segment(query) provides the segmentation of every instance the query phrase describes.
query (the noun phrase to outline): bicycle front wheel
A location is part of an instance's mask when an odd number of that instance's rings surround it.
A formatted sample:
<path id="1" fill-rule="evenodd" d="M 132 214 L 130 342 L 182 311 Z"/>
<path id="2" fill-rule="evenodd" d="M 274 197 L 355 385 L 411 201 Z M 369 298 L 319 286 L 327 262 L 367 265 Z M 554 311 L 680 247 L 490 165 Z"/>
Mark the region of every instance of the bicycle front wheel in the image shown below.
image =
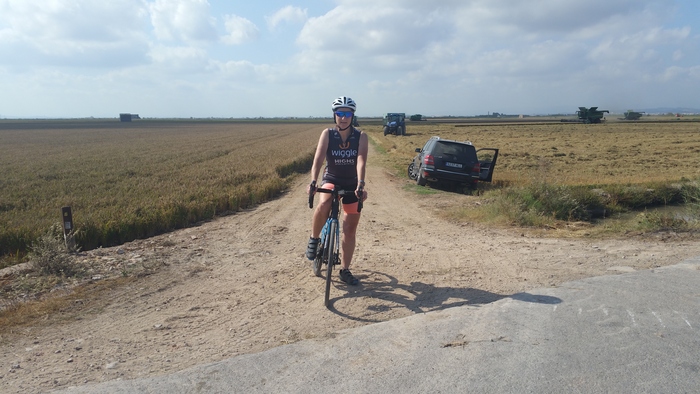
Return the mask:
<path id="1" fill-rule="evenodd" d="M 330 293 L 332 273 L 334 263 L 336 259 L 335 253 L 337 238 L 336 239 L 337 223 L 335 222 L 330 223 L 329 231 L 327 239 L 326 248 L 324 252 L 327 264 L 326 277 L 326 285 L 325 290 L 324 305 L 329 308 Z"/>

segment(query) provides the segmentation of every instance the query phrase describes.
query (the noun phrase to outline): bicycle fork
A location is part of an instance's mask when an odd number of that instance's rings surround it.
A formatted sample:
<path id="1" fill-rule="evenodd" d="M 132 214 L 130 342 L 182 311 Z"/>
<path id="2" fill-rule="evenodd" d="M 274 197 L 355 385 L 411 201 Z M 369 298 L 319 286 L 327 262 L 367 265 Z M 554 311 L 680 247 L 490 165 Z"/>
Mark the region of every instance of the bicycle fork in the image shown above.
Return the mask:
<path id="1" fill-rule="evenodd" d="M 335 237 L 333 258 L 332 265 L 339 265 L 340 263 L 339 249 L 340 237 L 340 232 L 339 225 L 338 221 L 333 219 L 329 218 L 322 229 L 321 235 L 320 248 L 316 255 L 325 256 L 324 251 L 328 244 L 328 237 L 331 236 Z M 334 220 L 336 223 L 335 230 L 335 234 L 329 234 L 331 226 L 331 224 Z M 325 257 L 323 263 L 326 264 L 329 263 Z"/>

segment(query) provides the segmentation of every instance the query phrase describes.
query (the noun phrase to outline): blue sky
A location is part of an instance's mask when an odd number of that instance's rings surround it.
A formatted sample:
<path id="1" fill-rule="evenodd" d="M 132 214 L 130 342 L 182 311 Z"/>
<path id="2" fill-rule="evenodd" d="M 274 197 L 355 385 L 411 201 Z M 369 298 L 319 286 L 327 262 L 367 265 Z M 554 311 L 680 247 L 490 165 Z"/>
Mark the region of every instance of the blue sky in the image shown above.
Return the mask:
<path id="1" fill-rule="evenodd" d="M 513 0 L 329 0 L 295 1 L 153 0 L 0 0 L 0 118 L 65 117 L 117 117 L 120 112 L 137 113 L 144 117 L 213 117 L 330 116 L 330 102 L 339 95 L 348 95 L 358 101 L 358 116 L 377 116 L 386 112 L 420 113 L 428 116 L 485 114 L 493 111 L 510 114 L 572 113 L 580 106 L 597 106 L 614 111 L 666 107 L 700 108 L 700 6 L 698 0 L 541 0 L 535 3 Z"/>

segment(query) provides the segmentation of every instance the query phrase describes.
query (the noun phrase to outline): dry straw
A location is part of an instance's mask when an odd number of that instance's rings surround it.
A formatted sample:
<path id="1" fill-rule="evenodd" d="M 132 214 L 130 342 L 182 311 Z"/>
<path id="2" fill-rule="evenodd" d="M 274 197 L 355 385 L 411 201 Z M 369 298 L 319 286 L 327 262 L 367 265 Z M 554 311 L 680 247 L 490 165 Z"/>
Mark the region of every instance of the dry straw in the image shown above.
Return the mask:
<path id="1" fill-rule="evenodd" d="M 4 172 L 0 182 L 0 255 L 23 253 L 35 239 L 60 218 L 60 207 L 72 206 L 75 221 L 77 242 L 84 249 L 112 245 L 182 227 L 257 204 L 278 195 L 287 187 L 289 175 L 308 170 L 322 124 L 296 123 L 161 121 L 144 121 L 125 124 L 109 121 L 4 122 L 0 128 L 0 165 Z"/>

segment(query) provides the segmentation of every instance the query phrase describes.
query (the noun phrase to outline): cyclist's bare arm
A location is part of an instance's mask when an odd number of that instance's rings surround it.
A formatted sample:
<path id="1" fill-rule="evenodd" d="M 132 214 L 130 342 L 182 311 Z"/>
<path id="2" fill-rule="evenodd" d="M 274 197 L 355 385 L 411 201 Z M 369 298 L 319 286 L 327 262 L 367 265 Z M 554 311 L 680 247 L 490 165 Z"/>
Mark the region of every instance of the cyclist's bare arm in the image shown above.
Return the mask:
<path id="1" fill-rule="evenodd" d="M 368 150 L 368 139 L 367 135 L 363 132 L 360 136 L 358 155 L 357 162 L 357 167 L 358 185 L 356 189 L 355 193 L 361 203 L 367 198 L 367 194 L 364 190 L 364 186 L 366 163 L 367 156 Z"/>
<path id="2" fill-rule="evenodd" d="M 368 149 L 368 139 L 367 135 L 363 132 L 360 136 L 358 155 L 357 162 L 357 172 L 358 180 L 365 180 L 365 171 Z"/>
<path id="3" fill-rule="evenodd" d="M 318 142 L 317 147 L 315 154 L 311 172 L 312 179 L 310 180 L 313 182 L 317 182 L 325 157 L 328 146 L 328 136 L 329 130 L 327 127 L 321 134 Z M 309 187 L 308 194 L 313 192 Z"/>

